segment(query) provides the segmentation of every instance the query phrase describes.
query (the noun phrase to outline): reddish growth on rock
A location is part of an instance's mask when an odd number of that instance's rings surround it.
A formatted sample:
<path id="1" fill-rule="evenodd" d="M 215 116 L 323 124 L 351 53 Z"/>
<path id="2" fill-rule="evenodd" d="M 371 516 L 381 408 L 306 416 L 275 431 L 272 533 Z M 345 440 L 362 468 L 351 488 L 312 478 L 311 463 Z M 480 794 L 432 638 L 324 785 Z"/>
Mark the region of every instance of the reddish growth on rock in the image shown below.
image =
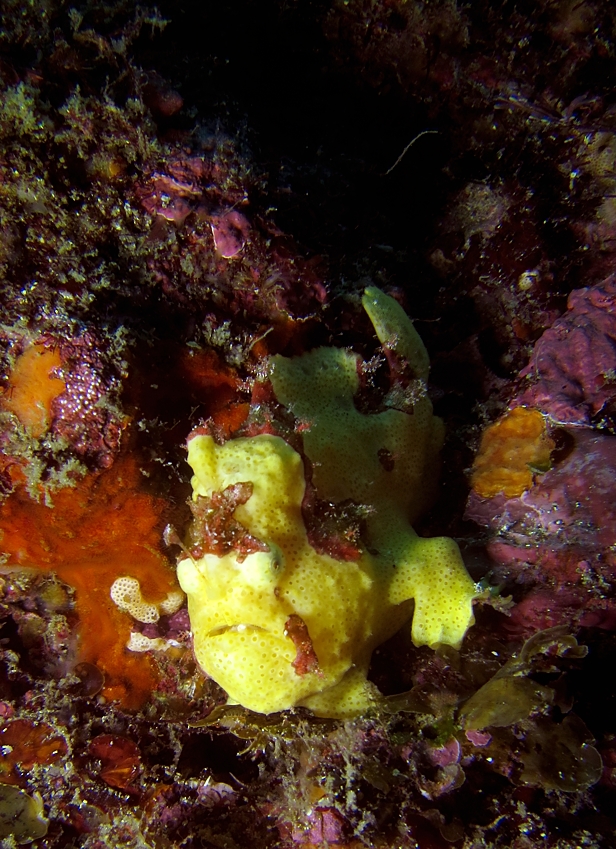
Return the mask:
<path id="1" fill-rule="evenodd" d="M 140 490 L 141 474 L 135 456 L 125 456 L 118 459 L 112 469 L 90 474 L 75 487 L 54 493 L 52 506 L 34 502 L 22 488 L 14 492 L 0 508 L 0 530 L 2 534 L 2 550 L 8 557 L 6 568 L 27 568 L 56 573 L 61 579 L 76 589 L 76 608 L 80 622 L 79 661 L 91 663 L 104 673 L 106 683 L 101 693 L 110 699 L 117 699 L 127 708 L 140 707 L 155 686 L 157 679 L 154 663 L 148 655 L 131 653 L 125 648 L 131 629 L 131 619 L 117 609 L 110 597 L 110 587 L 117 577 L 128 575 L 137 578 L 147 599 L 155 602 L 164 599 L 169 591 L 177 588 L 174 572 L 160 550 L 166 502 L 153 498 Z"/>

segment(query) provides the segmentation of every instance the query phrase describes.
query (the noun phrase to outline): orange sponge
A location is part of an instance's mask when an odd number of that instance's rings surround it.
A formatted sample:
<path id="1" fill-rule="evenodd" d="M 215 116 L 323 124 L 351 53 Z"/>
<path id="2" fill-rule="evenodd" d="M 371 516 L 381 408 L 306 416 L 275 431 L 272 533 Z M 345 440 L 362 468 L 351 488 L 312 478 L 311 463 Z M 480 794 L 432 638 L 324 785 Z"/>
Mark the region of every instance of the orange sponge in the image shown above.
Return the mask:
<path id="1" fill-rule="evenodd" d="M 483 498 L 489 498 L 501 493 L 509 497 L 517 497 L 532 487 L 534 474 L 547 471 L 551 466 L 550 456 L 555 444 L 547 434 L 545 417 L 539 410 L 522 407 L 516 407 L 484 431 L 478 453 L 475 459 L 471 477 L 471 484 L 474 491 Z"/>
<path id="2" fill-rule="evenodd" d="M 41 344 L 31 344 L 17 358 L 9 376 L 10 388 L 1 400 L 1 405 L 4 410 L 14 413 L 31 436 L 37 438 L 44 434 L 51 422 L 51 406 L 54 399 L 65 391 L 66 387 L 64 381 L 54 376 L 53 371 L 61 366 L 60 352 L 55 348 L 48 348 Z"/>
<path id="3" fill-rule="evenodd" d="M 119 610 L 110 597 L 110 587 L 119 576 L 130 575 L 138 580 L 148 602 L 159 603 L 178 587 L 174 572 L 160 548 L 166 503 L 139 490 L 142 478 L 135 457 L 128 455 L 119 458 L 111 469 L 89 475 L 74 488 L 67 488 L 53 494 L 53 506 L 34 502 L 22 488 L 14 492 L 0 508 L 1 549 L 8 557 L 7 567 L 33 568 L 55 573 L 76 590 L 76 609 L 79 616 L 79 660 L 96 665 L 105 675 L 104 696 L 120 701 L 126 708 L 137 708 L 145 701 L 158 681 L 155 666 L 148 654 L 129 652 L 126 648 L 132 625 L 130 617 Z"/>

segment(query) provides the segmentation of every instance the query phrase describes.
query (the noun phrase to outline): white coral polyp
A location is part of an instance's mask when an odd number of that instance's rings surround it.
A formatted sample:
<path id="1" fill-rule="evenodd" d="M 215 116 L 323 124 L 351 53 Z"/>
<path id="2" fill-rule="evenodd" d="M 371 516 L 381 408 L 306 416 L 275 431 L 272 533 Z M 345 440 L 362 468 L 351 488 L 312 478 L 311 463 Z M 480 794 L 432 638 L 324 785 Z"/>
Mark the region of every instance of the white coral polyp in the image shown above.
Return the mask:
<path id="1" fill-rule="evenodd" d="M 126 645 L 127 649 L 134 652 L 164 651 L 170 648 L 170 644 L 162 638 L 150 638 L 140 633 L 132 632 Z"/>
<path id="2" fill-rule="evenodd" d="M 120 610 L 127 612 L 136 620 L 145 624 L 156 623 L 160 617 L 158 606 L 145 601 L 142 596 L 139 581 L 135 578 L 128 576 L 124 576 L 115 580 L 110 589 L 111 598 Z"/>
<path id="3" fill-rule="evenodd" d="M 179 610 L 183 603 L 186 595 L 180 590 L 171 590 L 159 606 L 160 612 L 164 615 L 171 615 Z"/>

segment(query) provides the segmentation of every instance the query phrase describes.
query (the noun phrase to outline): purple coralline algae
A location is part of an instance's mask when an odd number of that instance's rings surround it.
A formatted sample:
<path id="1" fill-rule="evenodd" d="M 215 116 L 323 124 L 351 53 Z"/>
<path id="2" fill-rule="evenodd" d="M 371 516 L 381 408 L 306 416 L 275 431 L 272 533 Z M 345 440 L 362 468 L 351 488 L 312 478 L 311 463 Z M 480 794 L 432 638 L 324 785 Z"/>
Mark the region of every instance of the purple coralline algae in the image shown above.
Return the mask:
<path id="1" fill-rule="evenodd" d="M 182 303 L 190 302 L 201 305 L 212 299 L 217 307 L 232 311 L 241 309 L 261 320 L 285 313 L 291 316 L 304 316 L 316 311 L 325 300 L 326 290 L 318 271 L 298 255 L 291 243 L 267 216 L 249 213 L 249 175 L 242 166 L 231 140 L 215 136 L 208 143 L 213 149 L 206 154 L 176 152 L 157 170 L 135 189 L 135 195 L 144 210 L 154 217 L 149 239 L 155 247 L 148 266 L 167 296 Z"/>
<path id="2" fill-rule="evenodd" d="M 105 360 L 103 343 L 93 333 L 88 332 L 59 344 L 62 362 L 58 375 L 64 382 L 67 388 L 52 403 L 51 433 L 67 442 L 76 456 L 100 468 L 108 468 L 119 451 L 122 432 L 126 424 L 119 406 L 119 397 L 122 381 L 116 365 Z"/>
<path id="3" fill-rule="evenodd" d="M 509 625 L 526 633 L 560 624 L 616 629 L 616 560 L 613 553 L 616 540 L 616 436 L 584 429 L 567 431 L 573 445 L 567 457 L 556 463 L 552 469 L 539 476 L 533 486 L 519 497 L 511 498 L 501 495 L 485 500 L 471 492 L 466 516 L 489 529 L 496 535 L 487 545 L 487 550 L 494 562 L 493 580 L 504 585 L 517 602 L 511 610 Z"/>
<path id="4" fill-rule="evenodd" d="M 524 493 L 510 498 L 502 493 L 486 499 L 472 490 L 465 515 L 493 532 L 486 549 L 493 561 L 493 581 L 500 583 L 516 602 L 509 614 L 509 627 L 525 633 L 559 624 L 616 629 L 616 561 L 613 554 L 616 543 L 616 438 L 608 431 L 614 427 L 614 403 L 616 399 L 616 282 L 612 276 L 598 284 L 570 293 L 567 311 L 537 341 L 527 367 L 521 373 L 521 391 L 509 405 L 536 408 L 547 417 L 548 429 L 556 440 L 550 469 L 536 474 L 533 484 Z"/>
<path id="5" fill-rule="evenodd" d="M 548 415 L 553 422 L 568 425 L 580 425 L 615 428 L 616 422 L 616 277 L 610 276 L 600 284 L 574 291 L 569 295 L 567 312 L 554 323 L 537 341 L 528 365 L 521 374 L 530 384 L 515 401 L 519 404 L 536 407 Z"/>

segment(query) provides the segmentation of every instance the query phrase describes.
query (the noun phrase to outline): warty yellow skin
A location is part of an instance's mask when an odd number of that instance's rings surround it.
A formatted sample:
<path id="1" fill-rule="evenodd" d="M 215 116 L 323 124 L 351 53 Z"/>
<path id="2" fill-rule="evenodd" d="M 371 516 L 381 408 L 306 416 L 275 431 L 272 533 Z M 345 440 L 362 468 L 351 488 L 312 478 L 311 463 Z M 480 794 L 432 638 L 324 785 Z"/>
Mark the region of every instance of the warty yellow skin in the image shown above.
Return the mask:
<path id="1" fill-rule="evenodd" d="M 230 701 L 264 714 L 302 705 L 322 716 L 344 718 L 357 715 L 374 705 L 380 694 L 366 677 L 372 651 L 412 619 L 412 638 L 416 645 L 459 645 L 473 619 L 472 602 L 476 592 L 455 542 L 447 538 L 421 539 L 409 524 L 430 501 L 438 472 L 438 453 L 442 439 L 442 422 L 432 415 L 432 406 L 425 392 L 418 392 L 411 415 L 393 408 L 367 416 L 357 412 L 352 401 L 358 385 L 356 354 L 336 349 L 322 348 L 298 358 L 273 357 L 271 379 L 277 398 L 305 424 L 304 449 L 313 466 L 313 479 L 319 496 L 335 503 L 349 498 L 367 507 L 366 546 L 356 561 L 340 561 L 318 552 L 309 544 L 301 509 L 305 489 L 304 464 L 300 455 L 280 437 L 267 435 L 234 439 L 220 446 L 209 435 L 196 435 L 188 443 L 188 460 L 194 471 L 192 486 L 195 499 L 244 481 L 253 484 L 252 496 L 235 509 L 234 517 L 268 548 L 241 558 L 235 550 L 223 556 L 183 557 L 178 564 L 178 579 L 187 596 L 196 657 L 202 668 L 228 692 Z M 423 382 L 428 371 L 426 350 L 400 306 L 378 290 L 369 289 L 363 302 L 383 343 L 416 359 L 418 379 Z M 290 617 L 300 617 L 319 665 L 306 672 L 295 664 L 298 649 L 289 631 Z M 391 461 L 383 465 L 380 459 L 384 450 Z"/>

